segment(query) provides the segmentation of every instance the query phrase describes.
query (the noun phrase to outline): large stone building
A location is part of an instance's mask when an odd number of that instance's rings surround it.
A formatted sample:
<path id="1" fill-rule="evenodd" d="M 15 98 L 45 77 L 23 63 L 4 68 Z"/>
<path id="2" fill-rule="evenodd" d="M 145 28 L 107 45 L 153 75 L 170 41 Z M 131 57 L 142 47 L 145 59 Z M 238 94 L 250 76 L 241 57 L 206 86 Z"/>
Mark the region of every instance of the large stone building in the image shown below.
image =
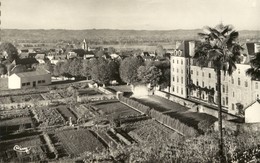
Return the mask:
<path id="1" fill-rule="evenodd" d="M 208 67 L 202 68 L 196 64 L 192 57 L 194 53 L 195 45 L 195 41 L 183 41 L 181 44 L 177 42 L 175 53 L 171 55 L 171 88 L 170 93 L 180 97 L 187 98 L 200 102 L 204 102 L 210 105 L 217 106 L 217 93 L 216 89 L 217 85 L 217 78 L 216 73 L 209 62 Z M 255 53 L 259 51 L 260 44 L 256 43 L 247 43 L 241 57 L 243 57 L 241 63 L 236 65 L 237 69 L 233 72 L 232 76 L 222 73 L 221 79 L 222 84 L 221 86 L 222 96 L 221 98 L 223 110 L 233 114 L 236 114 L 240 111 L 238 110 L 246 107 L 254 101 L 260 96 L 260 81 L 253 80 L 248 76 L 246 74 L 246 70 L 250 67 L 249 63 L 250 59 Z"/>

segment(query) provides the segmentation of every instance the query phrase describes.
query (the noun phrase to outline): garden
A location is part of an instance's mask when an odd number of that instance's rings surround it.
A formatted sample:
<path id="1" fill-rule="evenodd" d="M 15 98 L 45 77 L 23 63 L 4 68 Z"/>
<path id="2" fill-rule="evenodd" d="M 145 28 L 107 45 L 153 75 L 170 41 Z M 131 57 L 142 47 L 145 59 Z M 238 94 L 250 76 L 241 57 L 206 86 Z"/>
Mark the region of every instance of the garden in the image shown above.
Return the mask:
<path id="1" fill-rule="evenodd" d="M 175 140 L 179 140 L 183 137 L 177 133 L 171 129 L 170 129 L 163 125 L 152 119 L 147 119 L 149 120 L 144 120 L 133 122 L 124 123 L 121 127 L 133 138 L 138 142 L 142 143 L 143 142 L 165 142 Z"/>
<path id="2" fill-rule="evenodd" d="M 59 141 L 62 145 L 68 154 L 73 157 L 75 156 L 79 156 L 79 155 L 84 153 L 85 152 L 99 152 L 105 149 L 106 147 L 99 139 L 97 136 L 93 131 L 85 129 L 68 129 L 70 130 L 66 130 L 55 132 L 55 136 Z"/>
<path id="3" fill-rule="evenodd" d="M 40 127 L 46 127 L 56 125 L 64 125 L 66 121 L 58 111 L 54 108 L 46 106 L 42 107 L 38 107 L 32 108 L 32 113 L 33 113 L 35 118 L 39 124 Z"/>
<path id="4" fill-rule="evenodd" d="M 10 140 L 0 142 L 0 162 L 34 162 L 47 159 L 47 155 L 46 154 L 48 150 L 47 148 L 42 141 L 39 136 L 31 136 L 27 137 Z M 30 148 L 29 153 L 23 152 L 18 152 L 13 149 L 15 145 L 17 145 L 22 148 L 26 147 Z"/>
<path id="5" fill-rule="evenodd" d="M 99 102 L 93 105 L 96 109 L 97 107 L 97 111 L 106 116 L 113 119 L 117 118 L 134 117 L 140 115 L 140 113 L 139 112 L 124 104 L 118 101 L 105 101 L 103 102 Z"/>

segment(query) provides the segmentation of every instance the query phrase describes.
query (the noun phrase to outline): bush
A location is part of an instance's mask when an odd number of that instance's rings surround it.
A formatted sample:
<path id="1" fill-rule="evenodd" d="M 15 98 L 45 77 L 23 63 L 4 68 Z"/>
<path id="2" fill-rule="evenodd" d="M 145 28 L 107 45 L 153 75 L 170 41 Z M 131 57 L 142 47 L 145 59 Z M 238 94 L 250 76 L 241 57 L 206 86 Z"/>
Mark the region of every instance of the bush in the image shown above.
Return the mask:
<path id="1" fill-rule="evenodd" d="M 119 96 L 119 100 L 124 103 L 125 103 L 134 108 L 135 108 L 141 112 L 148 115 L 150 111 L 150 108 L 149 107 L 142 104 L 138 102 L 128 98 L 121 96 Z"/>

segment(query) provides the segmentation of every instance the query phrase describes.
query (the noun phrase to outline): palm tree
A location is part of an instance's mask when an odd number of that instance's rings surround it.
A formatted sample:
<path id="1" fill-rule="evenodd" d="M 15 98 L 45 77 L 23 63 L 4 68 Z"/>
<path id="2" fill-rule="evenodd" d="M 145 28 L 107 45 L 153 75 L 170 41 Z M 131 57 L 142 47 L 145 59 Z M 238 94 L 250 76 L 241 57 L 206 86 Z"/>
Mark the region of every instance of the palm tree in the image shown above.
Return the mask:
<path id="1" fill-rule="evenodd" d="M 260 52 L 256 53 L 256 54 L 253 59 L 250 60 L 251 68 L 249 68 L 246 72 L 246 73 L 249 77 L 250 75 L 252 79 L 255 80 L 259 80 L 260 78 Z"/>
<path id="2" fill-rule="evenodd" d="M 223 142 L 222 121 L 222 117 L 221 94 L 221 73 L 227 74 L 231 75 L 236 68 L 235 64 L 240 62 L 240 52 L 243 48 L 237 42 L 239 34 L 237 31 L 235 31 L 231 25 L 226 25 L 220 24 L 213 28 L 209 27 L 205 27 L 204 33 L 197 33 L 202 39 L 196 47 L 195 52 L 194 59 L 197 64 L 202 67 L 207 67 L 210 62 L 215 71 L 217 76 L 217 101 L 218 107 L 219 139 L 219 155 L 222 162 L 224 158 L 223 151 Z"/>

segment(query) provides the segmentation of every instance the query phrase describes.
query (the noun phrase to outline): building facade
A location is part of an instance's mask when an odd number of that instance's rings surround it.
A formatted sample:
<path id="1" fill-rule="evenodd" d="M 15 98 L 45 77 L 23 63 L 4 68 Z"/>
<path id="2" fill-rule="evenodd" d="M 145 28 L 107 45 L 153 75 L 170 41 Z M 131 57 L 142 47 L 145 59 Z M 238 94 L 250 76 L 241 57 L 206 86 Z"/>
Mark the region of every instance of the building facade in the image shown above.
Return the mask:
<path id="1" fill-rule="evenodd" d="M 185 41 L 177 44 L 180 48 L 176 50 L 175 54 L 171 54 L 171 89 L 170 93 L 180 97 L 187 98 L 200 102 L 206 103 L 210 105 L 217 106 L 218 97 L 217 94 L 217 78 L 216 73 L 209 62 L 208 67 L 201 68 L 192 58 L 194 51 L 195 47 L 195 43 L 191 41 Z M 251 81 L 251 77 L 246 75 L 246 70 L 250 67 L 249 63 L 250 59 L 257 52 L 259 52 L 258 43 L 247 43 L 245 49 L 247 50 L 242 53 L 243 58 L 241 63 L 236 65 L 237 69 L 233 73 L 231 76 L 222 72 L 221 81 L 221 92 L 222 98 L 221 96 L 222 106 L 223 110 L 233 114 L 238 114 L 240 110 L 245 108 L 249 105 L 254 101 L 260 97 L 260 81 L 252 80 Z M 185 53 L 185 55 L 180 55 L 180 53 Z"/>
<path id="2" fill-rule="evenodd" d="M 19 73 L 15 73 L 9 76 L 8 79 L 8 89 L 13 89 L 30 88 L 40 86 L 47 85 L 51 84 L 51 76 L 50 72 L 49 72 L 45 70 L 36 70 L 38 71 L 25 72 Z"/>

